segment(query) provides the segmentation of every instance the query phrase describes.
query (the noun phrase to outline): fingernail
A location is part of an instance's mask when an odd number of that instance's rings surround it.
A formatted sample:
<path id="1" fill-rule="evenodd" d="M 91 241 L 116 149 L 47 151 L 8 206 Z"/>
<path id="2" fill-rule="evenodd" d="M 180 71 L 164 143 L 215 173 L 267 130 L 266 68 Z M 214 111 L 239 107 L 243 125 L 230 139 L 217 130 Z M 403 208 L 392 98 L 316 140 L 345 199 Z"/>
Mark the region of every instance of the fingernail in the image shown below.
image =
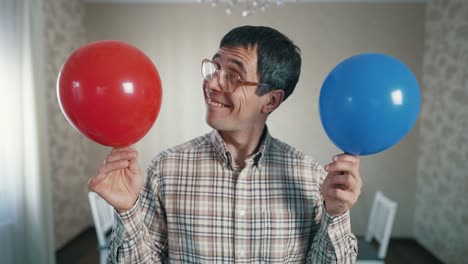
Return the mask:
<path id="1" fill-rule="evenodd" d="M 330 165 L 326 165 L 325 167 L 325 171 L 326 169 L 328 172 L 329 166 Z"/>
<path id="2" fill-rule="evenodd" d="M 337 161 L 338 159 L 338 155 L 336 155 L 333 157 L 333 161 Z"/>

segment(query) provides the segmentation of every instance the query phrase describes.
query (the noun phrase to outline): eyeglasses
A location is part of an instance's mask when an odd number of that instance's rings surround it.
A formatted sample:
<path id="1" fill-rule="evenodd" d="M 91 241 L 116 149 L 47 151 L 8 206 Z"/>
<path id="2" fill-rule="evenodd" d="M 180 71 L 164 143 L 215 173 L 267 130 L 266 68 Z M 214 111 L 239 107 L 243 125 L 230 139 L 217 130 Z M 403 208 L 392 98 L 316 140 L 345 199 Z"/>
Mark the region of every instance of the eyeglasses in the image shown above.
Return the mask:
<path id="1" fill-rule="evenodd" d="M 239 85 L 250 86 L 263 87 L 267 87 L 268 84 L 248 81 L 241 79 L 238 73 L 228 69 L 221 69 L 220 66 L 212 61 L 207 59 L 202 60 L 201 73 L 204 80 L 209 81 L 213 79 L 215 75 L 218 75 L 218 80 L 221 87 L 224 91 L 230 93 L 234 91 Z"/>

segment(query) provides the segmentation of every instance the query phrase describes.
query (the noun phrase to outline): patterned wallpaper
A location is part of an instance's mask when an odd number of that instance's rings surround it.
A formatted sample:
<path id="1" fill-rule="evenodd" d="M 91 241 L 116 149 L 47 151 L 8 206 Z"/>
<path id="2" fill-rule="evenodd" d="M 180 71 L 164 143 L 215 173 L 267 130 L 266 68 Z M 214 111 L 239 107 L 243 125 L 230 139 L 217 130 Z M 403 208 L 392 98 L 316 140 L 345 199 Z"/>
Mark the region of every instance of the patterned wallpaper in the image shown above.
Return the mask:
<path id="1" fill-rule="evenodd" d="M 418 178 L 416 194 L 415 229 L 414 233 L 419 242 L 447 263 L 462 263 L 462 259 L 468 259 L 468 209 L 468 162 L 468 134 L 465 130 L 468 126 L 468 54 L 468 2 L 459 1 L 437 0 L 429 3 L 427 8 L 426 35 L 423 75 L 423 83 L 425 89 L 420 120 L 421 130 L 421 154 L 418 164 Z M 86 42 L 86 36 L 84 24 L 84 5 L 78 0 L 45 0 L 46 28 L 48 52 L 48 63 L 47 68 L 50 157 L 52 165 L 55 241 L 57 250 L 91 224 L 92 220 L 87 199 L 87 181 L 89 177 L 89 161 L 87 157 L 91 143 L 74 130 L 63 117 L 56 100 L 56 80 L 58 71 L 66 58 L 75 49 Z M 461 210 L 452 210 L 454 206 Z"/>
<path id="2" fill-rule="evenodd" d="M 437 0 L 429 2 L 426 13 L 426 31 L 425 50 L 423 66 L 423 85 L 425 85 L 420 123 L 421 142 L 420 147 L 421 154 L 418 164 L 418 175 L 416 195 L 415 228 L 414 234 L 418 241 L 446 263 L 466 263 L 468 256 L 468 137 L 468 2 L 462 1 Z"/>
<path id="3" fill-rule="evenodd" d="M 89 141 L 73 129 L 67 122 L 58 105 L 56 97 L 56 81 L 59 69 L 71 52 L 85 43 L 86 39 L 85 29 L 83 25 L 84 15 L 84 5 L 78 0 L 44 0 L 46 23 L 46 35 L 48 58 L 48 62 L 46 67 L 47 79 L 48 115 L 49 127 L 48 126 L 50 156 L 52 171 L 55 239 L 55 249 L 59 248 L 86 228 L 92 224 L 92 219 L 87 198 L 87 183 L 88 177 L 86 170 L 88 163 L 87 154 Z"/>

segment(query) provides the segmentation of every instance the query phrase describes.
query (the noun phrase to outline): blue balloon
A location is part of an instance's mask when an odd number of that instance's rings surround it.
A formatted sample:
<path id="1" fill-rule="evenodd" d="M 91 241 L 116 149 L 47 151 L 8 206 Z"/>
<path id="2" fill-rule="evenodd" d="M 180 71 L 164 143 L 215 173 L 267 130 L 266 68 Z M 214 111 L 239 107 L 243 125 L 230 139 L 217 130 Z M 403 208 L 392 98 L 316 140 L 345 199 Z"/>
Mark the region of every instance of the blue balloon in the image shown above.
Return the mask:
<path id="1" fill-rule="evenodd" d="M 333 143 L 344 152 L 355 155 L 368 155 L 382 151 L 396 144 L 405 137 L 415 124 L 420 110 L 421 98 L 418 82 L 411 70 L 403 63 L 397 59 L 384 54 L 374 53 L 365 53 L 350 57 L 337 65 L 327 76 L 321 88 L 319 99 L 319 113 L 324 130 Z"/>

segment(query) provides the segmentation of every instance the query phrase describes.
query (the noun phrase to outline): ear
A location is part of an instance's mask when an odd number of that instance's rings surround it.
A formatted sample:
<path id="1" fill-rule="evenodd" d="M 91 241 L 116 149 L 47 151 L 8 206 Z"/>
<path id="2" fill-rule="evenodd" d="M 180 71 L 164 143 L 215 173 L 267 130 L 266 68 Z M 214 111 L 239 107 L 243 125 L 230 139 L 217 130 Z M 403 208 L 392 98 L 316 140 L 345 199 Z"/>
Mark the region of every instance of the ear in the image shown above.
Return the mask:
<path id="1" fill-rule="evenodd" d="M 268 95 L 268 100 L 266 104 L 263 106 L 262 111 L 264 113 L 268 115 L 269 114 L 275 110 L 282 102 L 284 97 L 284 91 L 280 89 L 276 89 L 266 94 L 267 97 Z"/>

